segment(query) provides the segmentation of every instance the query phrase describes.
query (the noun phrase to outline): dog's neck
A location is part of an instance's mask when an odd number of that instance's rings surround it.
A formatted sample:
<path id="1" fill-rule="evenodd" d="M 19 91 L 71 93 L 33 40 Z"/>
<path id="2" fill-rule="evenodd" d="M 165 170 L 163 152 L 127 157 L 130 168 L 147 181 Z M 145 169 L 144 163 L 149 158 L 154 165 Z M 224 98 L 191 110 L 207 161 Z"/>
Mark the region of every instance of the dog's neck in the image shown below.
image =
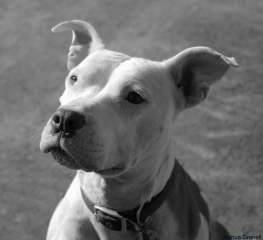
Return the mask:
<path id="1" fill-rule="evenodd" d="M 149 201 L 160 192 L 162 191 L 170 176 L 174 166 L 175 161 L 175 157 L 173 154 L 165 155 L 165 153 L 170 153 L 174 151 L 173 149 L 166 149 L 168 148 L 175 147 L 169 145 L 164 149 L 163 154 L 147 156 L 150 159 L 144 159 L 141 163 L 149 162 L 148 166 L 143 168 L 139 165 L 126 171 L 126 172 L 119 176 L 114 178 L 104 177 L 94 172 L 88 173 L 81 170 L 78 173 L 81 187 L 84 193 L 91 202 L 96 205 L 112 209 L 116 211 L 125 211 L 133 209 Z"/>

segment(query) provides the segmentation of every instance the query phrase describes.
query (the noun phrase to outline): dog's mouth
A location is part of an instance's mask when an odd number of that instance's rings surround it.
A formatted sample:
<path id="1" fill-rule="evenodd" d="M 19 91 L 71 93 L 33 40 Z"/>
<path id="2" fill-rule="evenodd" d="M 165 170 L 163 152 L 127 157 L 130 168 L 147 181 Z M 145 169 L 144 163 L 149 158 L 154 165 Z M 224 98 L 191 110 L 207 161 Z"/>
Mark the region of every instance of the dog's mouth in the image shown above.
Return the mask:
<path id="1" fill-rule="evenodd" d="M 50 152 L 55 160 L 61 165 L 69 168 L 74 170 L 78 170 L 81 169 L 80 165 L 64 150 L 60 147 L 52 147 L 51 149 L 50 147 Z"/>
<path id="2" fill-rule="evenodd" d="M 123 171 L 125 169 L 118 167 L 111 168 L 100 170 L 92 169 L 86 170 L 88 169 L 84 169 L 64 150 L 60 147 L 53 147 L 49 149 L 49 151 L 52 155 L 55 160 L 61 165 L 74 170 L 79 170 L 81 169 L 87 172 L 93 171 L 98 174 L 104 176 L 113 176 L 117 175 Z"/>

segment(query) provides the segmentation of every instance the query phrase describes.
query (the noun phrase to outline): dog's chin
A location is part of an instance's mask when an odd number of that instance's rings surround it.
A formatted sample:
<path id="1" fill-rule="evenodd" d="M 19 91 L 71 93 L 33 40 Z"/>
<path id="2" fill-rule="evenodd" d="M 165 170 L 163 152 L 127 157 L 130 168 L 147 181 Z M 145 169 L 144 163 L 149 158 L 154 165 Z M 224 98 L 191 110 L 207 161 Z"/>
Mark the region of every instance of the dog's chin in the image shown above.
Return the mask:
<path id="1" fill-rule="evenodd" d="M 61 165 L 74 170 L 77 170 L 81 169 L 81 166 L 65 151 L 60 147 L 54 147 L 50 149 L 50 152 L 55 160 Z"/>
<path id="2" fill-rule="evenodd" d="M 113 167 L 115 168 L 111 168 L 102 170 L 93 171 L 96 173 L 104 177 L 115 177 L 121 175 L 124 171 L 124 169 L 123 168 Z"/>

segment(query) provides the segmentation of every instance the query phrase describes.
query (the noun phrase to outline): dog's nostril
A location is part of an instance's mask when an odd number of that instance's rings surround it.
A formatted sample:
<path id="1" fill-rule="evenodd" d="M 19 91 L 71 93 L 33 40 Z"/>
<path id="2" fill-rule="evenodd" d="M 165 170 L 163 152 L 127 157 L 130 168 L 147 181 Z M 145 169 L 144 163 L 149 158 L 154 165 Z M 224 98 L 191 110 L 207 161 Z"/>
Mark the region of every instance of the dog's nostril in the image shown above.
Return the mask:
<path id="1" fill-rule="evenodd" d="M 61 120 L 60 116 L 56 115 L 53 115 L 52 121 L 54 122 L 52 123 L 59 124 Z"/>
<path id="2" fill-rule="evenodd" d="M 85 123 L 85 119 L 84 115 L 81 114 L 73 111 L 60 108 L 57 111 L 52 117 L 52 132 L 55 133 L 63 132 L 63 136 L 65 136 L 69 137 L 75 134 L 75 131 L 81 129 Z"/>
<path id="3" fill-rule="evenodd" d="M 64 118 L 62 114 L 59 113 L 61 112 L 56 112 L 52 117 L 52 124 L 53 132 L 55 133 L 59 133 L 57 132 L 63 131 L 63 124 Z"/>

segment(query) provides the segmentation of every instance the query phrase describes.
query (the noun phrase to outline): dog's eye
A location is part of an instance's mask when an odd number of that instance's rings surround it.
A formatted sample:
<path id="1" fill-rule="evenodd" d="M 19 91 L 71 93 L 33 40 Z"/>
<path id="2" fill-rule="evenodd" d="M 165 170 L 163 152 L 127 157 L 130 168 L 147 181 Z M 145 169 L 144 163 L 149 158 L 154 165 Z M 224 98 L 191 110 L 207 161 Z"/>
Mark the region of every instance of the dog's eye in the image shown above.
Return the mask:
<path id="1" fill-rule="evenodd" d="M 73 74 L 70 78 L 70 82 L 73 86 L 77 81 L 77 77 L 74 75 Z"/>
<path id="2" fill-rule="evenodd" d="M 136 92 L 133 92 L 129 93 L 129 94 L 126 99 L 131 103 L 135 104 L 139 104 L 143 102 L 145 100 Z"/>

